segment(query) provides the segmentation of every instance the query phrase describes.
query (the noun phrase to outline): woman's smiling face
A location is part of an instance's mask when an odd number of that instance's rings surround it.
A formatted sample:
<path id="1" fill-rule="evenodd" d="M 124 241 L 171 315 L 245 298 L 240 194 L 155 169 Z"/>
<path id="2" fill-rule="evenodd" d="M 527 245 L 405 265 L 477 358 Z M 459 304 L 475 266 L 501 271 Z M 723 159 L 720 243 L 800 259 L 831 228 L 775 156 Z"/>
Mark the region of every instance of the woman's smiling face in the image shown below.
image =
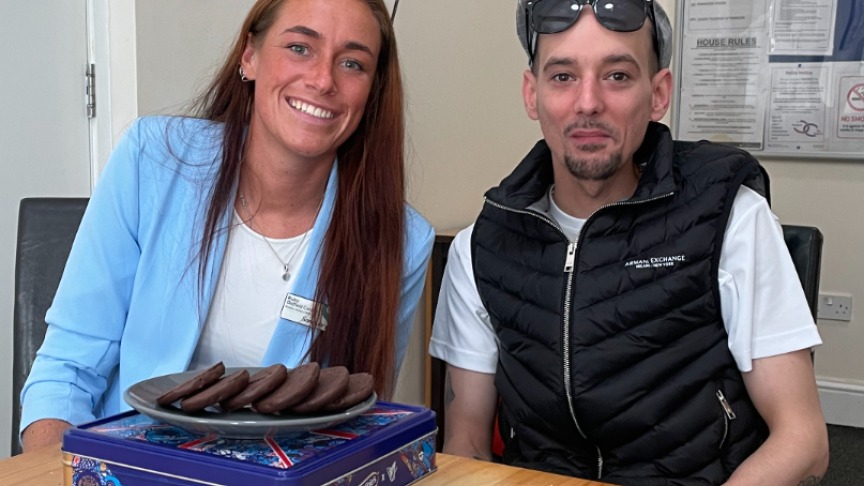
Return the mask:
<path id="1" fill-rule="evenodd" d="M 362 0 L 286 0 L 279 9 L 275 21 L 264 34 L 248 40 L 242 59 L 242 67 L 247 77 L 255 82 L 255 95 L 251 126 L 256 139 L 264 140 L 285 152 L 303 158 L 334 157 L 337 150 L 357 128 L 362 118 L 375 78 L 381 43 L 381 29 L 369 6 Z"/>

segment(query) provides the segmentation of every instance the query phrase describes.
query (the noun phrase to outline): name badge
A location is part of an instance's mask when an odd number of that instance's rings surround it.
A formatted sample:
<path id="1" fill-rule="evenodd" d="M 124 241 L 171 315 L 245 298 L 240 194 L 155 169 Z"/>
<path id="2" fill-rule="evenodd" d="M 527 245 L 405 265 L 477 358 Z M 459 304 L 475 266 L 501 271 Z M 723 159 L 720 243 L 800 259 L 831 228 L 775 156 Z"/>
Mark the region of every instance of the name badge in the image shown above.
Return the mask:
<path id="1" fill-rule="evenodd" d="M 321 315 L 319 323 L 315 324 L 312 319 L 312 312 L 315 302 L 311 300 L 289 293 L 287 296 L 281 312 L 281 318 L 304 325 L 308 327 L 312 327 L 320 331 L 325 331 L 328 323 L 327 319 L 329 312 L 328 306 L 321 306 Z"/>

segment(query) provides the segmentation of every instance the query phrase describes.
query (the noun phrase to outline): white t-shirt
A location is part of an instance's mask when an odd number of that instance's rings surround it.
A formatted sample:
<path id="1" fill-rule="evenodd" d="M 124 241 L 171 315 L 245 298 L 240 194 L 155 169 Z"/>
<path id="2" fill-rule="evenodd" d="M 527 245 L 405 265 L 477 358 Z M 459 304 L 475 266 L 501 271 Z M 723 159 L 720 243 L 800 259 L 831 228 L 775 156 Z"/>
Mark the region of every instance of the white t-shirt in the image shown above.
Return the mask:
<path id="1" fill-rule="evenodd" d="M 205 369 L 221 361 L 228 367 L 260 366 L 278 322 L 287 295 L 291 290 L 301 267 L 311 239 L 302 235 L 288 239 L 267 239 L 283 262 L 289 261 L 289 281 L 282 280 L 283 266 L 265 242 L 265 238 L 246 225 L 235 212 L 229 234 L 225 253 L 210 309 L 188 369 L 192 370 Z"/>
<path id="2" fill-rule="evenodd" d="M 749 188 L 741 187 L 734 202 L 721 253 L 718 278 L 720 286 L 721 313 L 728 335 L 728 343 L 740 372 L 752 371 L 752 360 L 774 356 L 820 345 L 821 341 L 785 242 L 779 220 L 771 211 L 765 199 Z M 481 301 L 473 274 L 470 245 L 472 226 L 458 233 L 450 249 L 448 262 L 442 283 L 429 350 L 430 354 L 454 366 L 476 372 L 494 374 L 497 368 L 498 340 L 488 314 Z M 554 219 L 571 241 L 575 240 L 585 220 L 573 217 L 561 211 L 550 196 L 551 188 L 547 195 L 529 208 Z"/>

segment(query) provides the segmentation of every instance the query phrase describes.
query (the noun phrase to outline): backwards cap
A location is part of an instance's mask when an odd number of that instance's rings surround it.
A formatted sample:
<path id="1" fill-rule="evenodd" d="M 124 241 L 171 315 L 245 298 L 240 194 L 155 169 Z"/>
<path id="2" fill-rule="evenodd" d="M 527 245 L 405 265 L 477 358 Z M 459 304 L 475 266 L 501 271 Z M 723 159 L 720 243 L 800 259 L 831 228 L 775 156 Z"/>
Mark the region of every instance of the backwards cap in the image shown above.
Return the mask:
<path id="1" fill-rule="evenodd" d="M 660 69 L 664 69 L 670 66 L 673 48 L 673 29 L 670 20 L 662 7 L 657 0 L 653 0 L 653 5 L 656 23 L 655 29 L 657 37 L 658 60 Z M 527 32 L 526 26 L 527 22 L 525 7 L 529 0 L 517 0 L 517 33 L 523 48 L 529 56 Z"/>

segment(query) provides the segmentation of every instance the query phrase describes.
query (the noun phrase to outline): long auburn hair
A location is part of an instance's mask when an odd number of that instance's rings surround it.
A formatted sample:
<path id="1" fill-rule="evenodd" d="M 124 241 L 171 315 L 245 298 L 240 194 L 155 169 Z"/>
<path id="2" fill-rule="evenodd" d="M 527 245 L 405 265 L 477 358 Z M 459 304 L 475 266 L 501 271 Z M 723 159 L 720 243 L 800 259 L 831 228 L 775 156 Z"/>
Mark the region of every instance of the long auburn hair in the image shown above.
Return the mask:
<path id="1" fill-rule="evenodd" d="M 321 251 L 321 267 L 314 301 L 328 304 L 328 326 L 312 342 L 307 356 L 310 360 L 345 366 L 352 372 L 367 372 L 374 375 L 377 395 L 386 399 L 391 398 L 395 376 L 395 340 L 405 239 L 404 150 L 403 90 L 393 25 L 383 0 L 358 0 L 367 4 L 378 22 L 382 39 L 375 77 L 362 119 L 357 129 L 338 149 L 338 186 L 332 217 Z M 255 40 L 263 38 L 276 19 L 283 4 L 291 0 L 258 0 L 247 15 L 231 52 L 207 89 L 192 105 L 191 116 L 223 124 L 221 164 L 210 191 L 198 260 L 199 291 L 203 297 L 203 280 L 210 267 L 209 256 L 218 234 L 224 230 L 224 216 L 232 205 L 233 188 L 240 173 L 245 128 L 250 121 L 254 104 L 254 82 L 242 82 L 237 70 L 250 33 Z M 312 315 L 322 315 L 319 307 Z"/>

